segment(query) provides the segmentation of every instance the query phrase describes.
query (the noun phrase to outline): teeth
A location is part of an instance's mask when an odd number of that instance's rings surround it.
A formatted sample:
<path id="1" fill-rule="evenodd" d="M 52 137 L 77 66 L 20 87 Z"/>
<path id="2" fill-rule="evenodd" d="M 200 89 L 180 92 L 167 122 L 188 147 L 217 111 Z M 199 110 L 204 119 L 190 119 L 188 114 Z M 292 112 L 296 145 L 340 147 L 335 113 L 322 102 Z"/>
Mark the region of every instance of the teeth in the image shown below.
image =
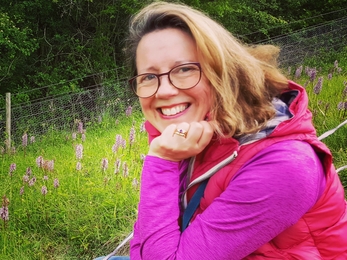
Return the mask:
<path id="1" fill-rule="evenodd" d="M 169 108 L 162 108 L 161 111 L 164 115 L 171 116 L 181 112 L 185 110 L 188 106 L 189 105 L 180 105 L 175 107 Z"/>

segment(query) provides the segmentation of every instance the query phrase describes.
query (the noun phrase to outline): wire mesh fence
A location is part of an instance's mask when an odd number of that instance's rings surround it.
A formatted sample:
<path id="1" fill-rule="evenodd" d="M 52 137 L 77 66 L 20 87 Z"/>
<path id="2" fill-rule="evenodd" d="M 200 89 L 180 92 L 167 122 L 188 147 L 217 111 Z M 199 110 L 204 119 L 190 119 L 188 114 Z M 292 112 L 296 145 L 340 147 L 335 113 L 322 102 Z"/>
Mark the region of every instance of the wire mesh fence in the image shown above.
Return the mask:
<path id="1" fill-rule="evenodd" d="M 78 92 L 56 95 L 51 90 L 51 96 L 35 100 L 30 102 L 26 102 L 13 106 L 11 110 L 11 129 L 12 139 L 15 144 L 21 142 L 21 136 L 25 133 L 32 136 L 38 136 L 43 134 L 50 130 L 73 130 L 76 120 L 81 120 L 84 124 L 96 122 L 102 120 L 103 115 L 107 113 L 116 118 L 119 114 L 124 113 L 128 106 L 139 107 L 137 99 L 130 91 L 124 78 L 117 78 L 110 80 L 102 72 L 103 78 L 102 83 L 92 84 L 82 92 Z M 281 51 L 279 59 L 281 66 L 294 66 L 303 62 L 306 58 L 318 55 L 320 51 L 327 51 L 336 50 L 347 45 L 347 16 L 319 25 L 294 32 L 289 35 L 277 37 L 265 42 L 256 42 L 262 44 L 274 44 L 281 47 Z M 5 127 L 6 109 L 0 109 L 0 133 L 4 136 L 0 139 L 5 140 Z M 55 84 L 54 89 L 61 87 L 60 84 Z M 22 93 L 17 93 L 12 96 L 20 95 Z"/>
<path id="2" fill-rule="evenodd" d="M 20 143 L 22 135 L 26 132 L 28 136 L 39 136 L 44 134 L 51 130 L 75 131 L 76 122 L 81 121 L 84 125 L 91 124 L 102 121 L 103 116 L 107 115 L 115 118 L 120 114 L 124 113 L 129 106 L 136 108 L 137 100 L 131 92 L 126 89 L 126 82 L 123 80 L 115 80 L 106 85 L 100 84 L 81 92 L 56 96 L 31 103 L 24 103 L 11 107 L 11 126 L 12 142 L 16 144 Z M 1 120 L 5 117 L 5 111 L 1 109 L 0 114 L 1 121 L 0 126 L 0 130 L 4 133 L 5 124 L 5 120 Z"/>
<path id="3" fill-rule="evenodd" d="M 264 42 L 256 42 L 262 44 L 267 43 L 276 45 L 280 47 L 281 51 L 279 59 L 280 66 L 288 66 L 302 63 L 305 59 L 319 55 L 322 52 L 337 50 L 347 46 L 347 17 L 343 17 L 326 23 L 306 28 L 302 30 L 294 32 L 288 35 L 276 37 Z"/>

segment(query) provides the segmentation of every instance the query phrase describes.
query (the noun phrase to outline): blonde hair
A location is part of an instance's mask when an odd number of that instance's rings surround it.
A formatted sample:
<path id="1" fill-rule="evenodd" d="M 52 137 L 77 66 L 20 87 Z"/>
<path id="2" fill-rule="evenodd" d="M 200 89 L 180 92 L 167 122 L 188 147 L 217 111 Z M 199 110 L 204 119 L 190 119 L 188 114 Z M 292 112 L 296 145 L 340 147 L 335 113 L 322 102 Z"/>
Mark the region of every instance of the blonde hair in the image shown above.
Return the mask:
<path id="1" fill-rule="evenodd" d="M 276 113 L 270 101 L 288 87 L 288 81 L 277 67 L 276 60 L 279 54 L 279 48 L 271 45 L 248 46 L 240 42 L 221 25 L 210 18 L 204 13 L 183 4 L 160 2 L 154 2 L 144 8 L 130 20 L 127 49 L 129 61 L 133 76 L 137 74 L 136 67 L 136 50 L 139 42 L 143 36 L 153 31 L 168 28 L 177 28 L 188 33 L 195 40 L 199 60 L 203 73 L 210 82 L 212 89 L 212 104 L 210 116 L 215 122 L 215 131 L 220 136 L 238 136 L 259 131 Z"/>

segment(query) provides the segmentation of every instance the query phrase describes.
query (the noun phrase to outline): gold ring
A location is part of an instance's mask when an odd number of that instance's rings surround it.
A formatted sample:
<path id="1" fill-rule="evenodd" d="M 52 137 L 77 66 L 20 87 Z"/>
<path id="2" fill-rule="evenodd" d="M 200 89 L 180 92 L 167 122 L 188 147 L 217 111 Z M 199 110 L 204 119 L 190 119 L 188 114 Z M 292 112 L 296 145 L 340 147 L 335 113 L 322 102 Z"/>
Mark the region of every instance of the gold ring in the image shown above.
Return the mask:
<path id="1" fill-rule="evenodd" d="M 186 138 L 188 132 L 182 129 L 178 129 L 173 133 L 180 136 Z"/>

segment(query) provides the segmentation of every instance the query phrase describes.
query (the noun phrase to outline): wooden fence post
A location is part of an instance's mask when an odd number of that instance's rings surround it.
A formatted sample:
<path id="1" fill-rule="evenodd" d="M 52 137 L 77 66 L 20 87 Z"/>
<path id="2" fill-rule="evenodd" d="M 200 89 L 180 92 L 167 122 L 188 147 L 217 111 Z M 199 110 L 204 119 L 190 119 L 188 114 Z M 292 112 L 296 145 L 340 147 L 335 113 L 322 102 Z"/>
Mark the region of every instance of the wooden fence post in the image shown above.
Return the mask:
<path id="1" fill-rule="evenodd" d="M 6 145 L 6 149 L 8 153 L 11 151 L 11 93 L 8 93 L 7 91 L 6 96 L 6 138 L 7 136 Z"/>

